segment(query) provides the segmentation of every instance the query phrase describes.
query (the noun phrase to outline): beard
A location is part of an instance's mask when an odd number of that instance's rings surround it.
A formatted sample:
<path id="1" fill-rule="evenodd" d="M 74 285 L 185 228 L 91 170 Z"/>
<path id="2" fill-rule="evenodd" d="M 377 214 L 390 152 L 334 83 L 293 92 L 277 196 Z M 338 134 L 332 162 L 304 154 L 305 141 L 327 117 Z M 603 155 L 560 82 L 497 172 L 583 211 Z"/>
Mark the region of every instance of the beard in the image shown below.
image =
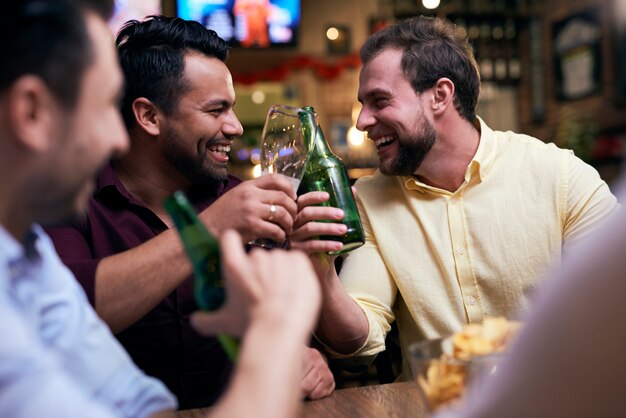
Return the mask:
<path id="1" fill-rule="evenodd" d="M 387 162 L 381 160 L 379 168 L 383 174 L 391 176 L 406 176 L 413 175 L 417 170 L 434 144 L 436 139 L 436 133 L 434 128 L 430 122 L 424 118 L 419 125 L 417 130 L 414 134 L 402 137 L 398 136 L 398 155 L 394 158 Z"/>
<path id="2" fill-rule="evenodd" d="M 37 186 L 41 191 L 37 193 L 38 199 L 37 206 L 38 214 L 35 221 L 47 227 L 52 226 L 66 225 L 87 215 L 88 211 L 89 200 L 93 194 L 95 189 L 95 181 L 91 180 L 86 180 L 79 182 L 70 183 L 65 179 L 62 185 L 57 181 L 53 181 L 49 177 L 46 181 L 40 182 Z M 49 193 L 54 190 L 53 196 Z"/>
<path id="3" fill-rule="evenodd" d="M 225 181 L 228 177 L 228 172 L 225 164 L 218 164 L 214 162 L 207 156 L 208 148 L 205 148 L 204 152 L 198 152 L 192 155 L 184 145 L 186 140 L 176 130 L 169 128 L 166 136 L 165 153 L 164 158 L 193 185 L 211 185 Z M 206 147 L 210 146 L 212 141 L 207 141 Z"/>

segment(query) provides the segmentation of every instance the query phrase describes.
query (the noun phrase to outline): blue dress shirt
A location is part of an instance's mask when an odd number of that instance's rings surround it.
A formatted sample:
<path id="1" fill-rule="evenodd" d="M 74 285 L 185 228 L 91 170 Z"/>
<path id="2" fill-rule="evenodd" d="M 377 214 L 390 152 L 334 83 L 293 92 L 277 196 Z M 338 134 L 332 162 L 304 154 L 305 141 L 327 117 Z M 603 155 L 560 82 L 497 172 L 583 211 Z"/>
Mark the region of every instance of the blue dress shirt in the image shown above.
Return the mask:
<path id="1" fill-rule="evenodd" d="M 134 365 L 127 354 L 89 304 L 82 289 L 69 271 L 59 259 L 49 238 L 38 225 L 34 225 L 21 245 L 0 225 L 0 417 L 143 417 L 165 409 L 176 409 L 176 400 L 160 381 L 147 376 Z"/>

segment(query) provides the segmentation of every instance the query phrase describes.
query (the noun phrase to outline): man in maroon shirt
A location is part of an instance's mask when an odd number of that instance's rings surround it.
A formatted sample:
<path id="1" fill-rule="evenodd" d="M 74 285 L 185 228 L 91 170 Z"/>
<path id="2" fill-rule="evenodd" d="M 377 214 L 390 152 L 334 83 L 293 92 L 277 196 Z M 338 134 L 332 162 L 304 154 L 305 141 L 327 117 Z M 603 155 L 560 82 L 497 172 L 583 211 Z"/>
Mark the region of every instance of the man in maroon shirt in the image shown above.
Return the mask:
<path id="1" fill-rule="evenodd" d="M 77 277 L 98 313 L 108 324 L 140 368 L 163 381 L 178 397 L 180 409 L 211 405 L 224 389 L 231 366 L 215 339 L 201 337 L 189 325 L 189 314 L 198 309 L 192 295 L 191 267 L 161 202 L 177 190 L 184 190 L 209 229 L 216 235 L 227 229 L 237 229 L 244 243 L 262 237 L 284 241 L 292 229 L 297 212 L 296 197 L 289 182 L 272 175 L 243 182 L 227 173 L 228 152 L 233 140 L 242 133 L 242 126 L 233 111 L 235 96 L 231 75 L 224 62 L 228 54 L 228 45 L 213 32 L 194 22 L 158 16 L 143 22 L 129 22 L 117 37 L 119 55 L 126 78 L 126 89 L 122 104 L 122 113 L 131 138 L 131 152 L 104 168 L 97 180 L 97 189 L 90 201 L 86 216 L 70 225 L 47 229 L 61 258 Z M 302 384 L 303 394 L 313 399 L 326 396 L 334 390 L 334 380 L 321 354 L 312 348 L 306 352 L 306 373 Z M 273 204 L 276 213 L 269 213 Z"/>

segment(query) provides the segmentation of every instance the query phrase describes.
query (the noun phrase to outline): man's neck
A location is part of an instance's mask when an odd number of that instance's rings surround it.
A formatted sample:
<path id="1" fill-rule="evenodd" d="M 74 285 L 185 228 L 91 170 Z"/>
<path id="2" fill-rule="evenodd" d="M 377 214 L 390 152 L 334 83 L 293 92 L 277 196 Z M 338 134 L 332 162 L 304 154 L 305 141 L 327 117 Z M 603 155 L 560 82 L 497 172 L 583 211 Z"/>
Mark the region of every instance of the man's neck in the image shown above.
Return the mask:
<path id="1" fill-rule="evenodd" d="M 15 210 L 11 213 L 7 212 L 3 206 L 0 210 L 0 223 L 4 228 L 10 234 L 19 242 L 23 242 L 26 235 L 26 233 L 33 223 L 33 221 L 29 220 L 29 216 L 26 216 L 24 211 Z M 8 202 L 13 204 L 16 210 L 19 206 L 15 200 L 7 199 Z"/>
<path id="2" fill-rule="evenodd" d="M 476 154 L 480 140 L 480 133 L 473 124 L 463 119 L 457 123 L 450 123 L 446 125 L 445 131 L 438 133 L 436 142 L 418 169 L 415 175 L 419 180 L 428 185 L 452 192 L 457 191 L 465 181 L 465 174 L 468 166 Z"/>
<path id="3" fill-rule="evenodd" d="M 11 187 L 16 185 L 7 181 L 0 184 L 0 223 L 17 241 L 22 242 L 28 230 L 34 222 L 35 218 L 31 209 L 32 207 L 27 200 L 28 190 L 22 190 L 22 187 Z M 9 175 L 7 172 L 5 175 Z"/>
<path id="4" fill-rule="evenodd" d="M 141 201 L 164 221 L 167 219 L 166 213 L 163 207 L 163 201 L 177 190 L 182 188 L 180 182 L 176 182 L 175 179 L 166 177 L 157 165 L 140 164 L 128 158 L 125 158 L 120 160 L 113 162 L 112 166 L 115 173 L 128 192 L 135 198 Z"/>

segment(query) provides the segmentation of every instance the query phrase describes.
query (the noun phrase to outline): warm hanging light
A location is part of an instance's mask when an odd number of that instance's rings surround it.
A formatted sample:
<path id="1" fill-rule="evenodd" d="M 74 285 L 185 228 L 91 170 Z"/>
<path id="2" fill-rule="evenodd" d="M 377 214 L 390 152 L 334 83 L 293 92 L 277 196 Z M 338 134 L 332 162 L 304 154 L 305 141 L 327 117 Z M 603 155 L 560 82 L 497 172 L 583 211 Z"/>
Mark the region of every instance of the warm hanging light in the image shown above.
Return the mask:
<path id="1" fill-rule="evenodd" d="M 333 41 L 338 39 L 339 35 L 339 30 L 335 27 L 329 27 L 326 32 L 326 36 L 329 40 Z"/>
<path id="2" fill-rule="evenodd" d="M 260 177 L 262 173 L 262 169 L 260 164 L 257 164 L 253 166 L 252 173 L 253 177 L 256 178 Z"/>
<path id="3" fill-rule="evenodd" d="M 422 0 L 422 2 L 423 6 L 427 9 L 433 9 L 437 8 L 440 4 L 440 0 Z"/>
<path id="4" fill-rule="evenodd" d="M 357 147 L 361 146 L 363 144 L 365 135 L 364 132 L 360 131 L 355 127 L 357 126 L 351 126 L 348 131 L 347 134 L 347 138 L 350 145 Z"/>
<path id="5" fill-rule="evenodd" d="M 251 98 L 251 100 L 256 104 L 261 104 L 265 102 L 265 99 L 266 97 L 264 92 L 260 90 L 256 90 L 252 93 Z"/>

